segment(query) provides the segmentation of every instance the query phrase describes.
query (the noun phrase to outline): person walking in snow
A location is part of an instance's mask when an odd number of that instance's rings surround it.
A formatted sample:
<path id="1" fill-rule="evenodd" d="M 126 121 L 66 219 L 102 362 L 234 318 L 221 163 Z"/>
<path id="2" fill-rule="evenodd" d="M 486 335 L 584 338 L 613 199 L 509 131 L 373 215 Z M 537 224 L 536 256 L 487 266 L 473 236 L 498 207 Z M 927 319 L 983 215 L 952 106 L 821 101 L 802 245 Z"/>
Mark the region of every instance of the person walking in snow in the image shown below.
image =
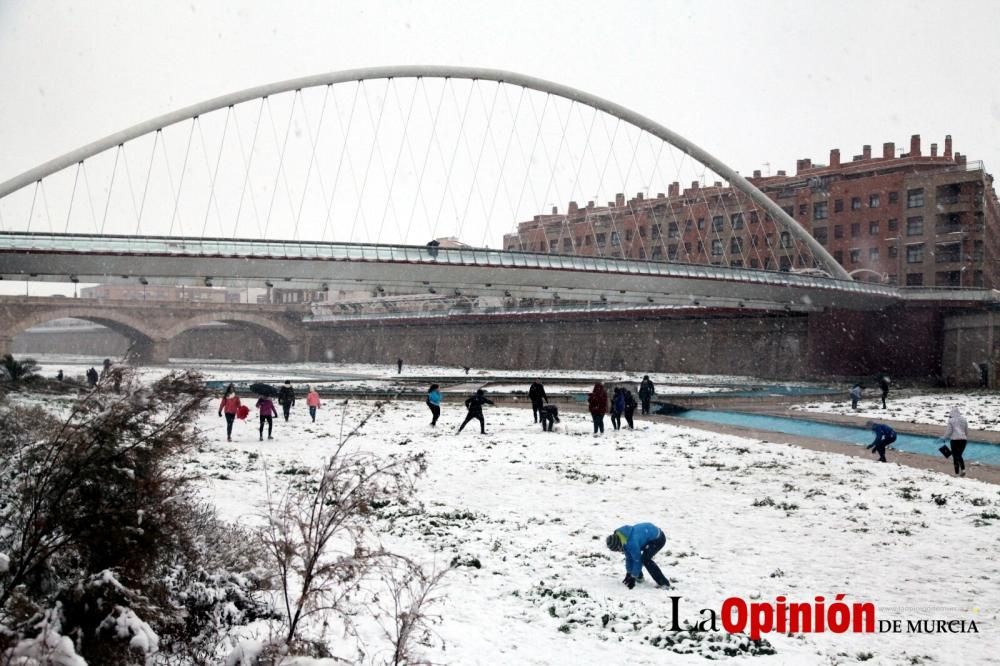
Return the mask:
<path id="1" fill-rule="evenodd" d="M 897 435 L 895 431 L 887 425 L 869 421 L 867 425 L 875 434 L 875 440 L 869 445 L 865 447 L 879 455 L 879 462 L 887 462 L 885 455 L 886 447 L 896 441 Z"/>
<path id="2" fill-rule="evenodd" d="M 890 387 L 890 382 L 889 377 L 885 375 L 881 375 L 878 381 L 881 392 L 882 409 L 886 409 L 886 399 L 888 395 Z"/>
<path id="3" fill-rule="evenodd" d="M 397 361 L 397 365 L 398 371 L 397 369 L 398 374 L 401 374 L 403 365 L 403 359 L 398 357 Z"/>
<path id="4" fill-rule="evenodd" d="M 670 588 L 669 582 L 652 558 L 665 546 L 666 538 L 662 530 L 655 525 L 647 522 L 634 525 L 623 525 L 606 538 L 606 545 L 612 551 L 625 553 L 626 575 L 623 582 L 630 590 L 634 588 L 635 584 L 643 580 L 642 570 L 644 566 L 660 589 Z"/>
<path id="5" fill-rule="evenodd" d="M 543 403 L 549 403 L 543 385 L 536 379 L 529 387 L 527 395 L 531 402 L 532 406 L 534 421 L 536 424 L 538 422 Z"/>
<path id="6" fill-rule="evenodd" d="M 265 422 L 267 424 L 268 432 L 268 440 L 272 440 L 273 418 L 277 416 L 277 411 L 272 400 L 268 397 L 264 396 L 259 396 L 255 407 L 259 410 L 259 438 L 262 442 Z"/>
<path id="7" fill-rule="evenodd" d="M 220 404 L 218 412 L 220 417 L 225 416 L 227 427 L 227 441 L 231 441 L 233 425 L 241 406 L 240 400 L 236 393 L 235 385 L 231 383 L 227 388 Z"/>
<path id="8" fill-rule="evenodd" d="M 629 430 L 634 429 L 633 415 L 637 405 L 633 394 L 627 389 L 622 389 L 623 391 L 625 403 L 624 406 L 624 414 Z"/>
<path id="9" fill-rule="evenodd" d="M 625 406 L 624 390 L 620 387 L 614 388 L 611 400 L 611 422 L 614 430 L 619 430 L 621 427 L 621 419 Z"/>
<path id="10" fill-rule="evenodd" d="M 957 407 L 953 407 L 950 413 L 946 430 L 941 440 L 950 439 L 950 447 L 952 454 L 953 462 L 956 475 L 964 477 L 966 474 L 963 456 L 967 443 L 967 438 L 968 424 L 966 418 L 962 415 Z"/>
<path id="11" fill-rule="evenodd" d="M 430 386 L 427 394 L 426 403 L 432 414 L 431 426 L 435 427 L 441 412 L 440 407 L 442 396 L 439 389 L 439 385 L 435 383 Z"/>
<path id="12" fill-rule="evenodd" d="M 645 415 L 650 413 L 650 403 L 651 399 L 655 394 L 655 388 L 653 383 L 650 379 L 648 375 L 645 375 L 641 383 L 638 391 L 641 404 L 641 414 Z"/>
<path id="13" fill-rule="evenodd" d="M 857 409 L 858 403 L 862 396 L 862 388 L 860 384 L 855 384 L 850 390 L 850 395 L 852 403 L 852 409 L 856 411 Z"/>
<path id="14" fill-rule="evenodd" d="M 91 387 L 95 387 L 98 382 L 99 378 L 98 373 L 95 368 L 91 367 L 86 372 L 86 378 L 88 383 Z"/>
<path id="15" fill-rule="evenodd" d="M 287 423 L 289 419 L 290 411 L 296 400 L 295 393 L 291 385 L 290 380 L 286 380 L 279 390 L 278 395 L 278 402 L 282 407 L 284 419 Z"/>
<path id="16" fill-rule="evenodd" d="M 594 426 L 594 434 L 604 433 L 604 416 L 607 412 L 608 408 L 608 397 L 605 389 L 602 383 L 595 383 L 593 391 L 588 396 L 588 409 L 592 417 Z"/>
<path id="17" fill-rule="evenodd" d="M 458 430 L 459 434 L 469 422 L 475 418 L 480 422 L 481 434 L 486 434 L 485 427 L 485 422 L 483 412 L 483 406 L 486 404 L 493 405 L 494 403 L 485 397 L 485 391 L 482 389 L 478 389 L 476 394 L 466 399 L 465 404 L 468 410 L 467 416 Z"/>
<path id="18" fill-rule="evenodd" d="M 307 387 L 308 392 L 306 399 L 306 403 L 308 407 L 309 413 L 313 423 L 315 423 L 316 413 L 321 404 L 320 396 L 316 390 L 311 385 Z"/>

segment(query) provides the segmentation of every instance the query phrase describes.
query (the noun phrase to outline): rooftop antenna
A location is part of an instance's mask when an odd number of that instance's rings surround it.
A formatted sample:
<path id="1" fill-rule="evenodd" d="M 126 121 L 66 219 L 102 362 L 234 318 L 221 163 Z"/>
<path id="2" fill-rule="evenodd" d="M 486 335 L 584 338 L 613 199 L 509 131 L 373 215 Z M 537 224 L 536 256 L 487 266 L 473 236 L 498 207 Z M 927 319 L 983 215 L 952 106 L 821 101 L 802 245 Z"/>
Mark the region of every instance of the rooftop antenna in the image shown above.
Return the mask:
<path id="1" fill-rule="evenodd" d="M 770 162 L 766 162 L 761 164 L 763 165 L 761 166 L 765 166 L 767 170 L 767 175 L 769 178 L 771 174 L 770 169 L 771 165 Z"/>

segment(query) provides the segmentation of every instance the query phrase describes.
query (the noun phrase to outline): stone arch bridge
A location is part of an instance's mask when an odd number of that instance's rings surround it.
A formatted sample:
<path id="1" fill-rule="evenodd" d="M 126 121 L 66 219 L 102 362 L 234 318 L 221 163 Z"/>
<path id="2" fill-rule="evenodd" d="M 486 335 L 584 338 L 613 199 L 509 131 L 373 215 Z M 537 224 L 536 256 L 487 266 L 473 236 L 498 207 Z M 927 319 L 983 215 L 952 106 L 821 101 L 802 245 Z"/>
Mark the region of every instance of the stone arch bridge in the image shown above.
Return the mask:
<path id="1" fill-rule="evenodd" d="M 308 308 L 283 305 L 117 300 L 92 299 L 0 297 L 0 354 L 8 353 L 16 336 L 34 327 L 56 319 L 73 318 L 96 323 L 124 336 L 130 341 L 129 357 L 136 363 L 168 363 L 170 342 L 183 333 L 204 324 L 222 323 L 252 330 L 274 351 L 274 360 L 289 361 L 304 360 L 308 353 L 302 319 Z"/>

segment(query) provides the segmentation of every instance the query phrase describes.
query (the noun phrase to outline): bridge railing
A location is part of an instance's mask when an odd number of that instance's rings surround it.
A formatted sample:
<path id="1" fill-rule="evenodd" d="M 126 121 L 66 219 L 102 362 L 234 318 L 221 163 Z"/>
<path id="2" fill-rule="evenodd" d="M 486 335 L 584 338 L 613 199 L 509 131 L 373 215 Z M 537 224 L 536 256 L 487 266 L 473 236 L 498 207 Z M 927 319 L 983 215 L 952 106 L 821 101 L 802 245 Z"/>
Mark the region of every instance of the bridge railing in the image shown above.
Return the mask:
<path id="1" fill-rule="evenodd" d="M 148 237 L 76 234 L 56 234 L 17 232 L 0 232 L 0 252 L 41 252 L 124 255 L 259 258 L 388 262 L 579 271 L 741 282 L 786 287 L 790 286 L 867 294 L 873 296 L 896 297 L 899 291 L 893 286 L 777 271 L 669 262 L 643 261 L 602 257 L 550 254 L 470 248 L 448 248 L 421 246 L 228 239 L 218 238 Z"/>

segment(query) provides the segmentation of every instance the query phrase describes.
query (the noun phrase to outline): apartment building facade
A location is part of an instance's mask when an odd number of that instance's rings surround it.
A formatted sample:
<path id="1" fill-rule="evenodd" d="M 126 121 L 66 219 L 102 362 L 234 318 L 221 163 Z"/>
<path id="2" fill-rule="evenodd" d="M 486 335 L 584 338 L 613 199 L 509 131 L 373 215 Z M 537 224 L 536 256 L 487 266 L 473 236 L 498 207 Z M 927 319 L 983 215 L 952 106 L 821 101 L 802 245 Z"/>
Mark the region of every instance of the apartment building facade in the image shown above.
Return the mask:
<path id="1" fill-rule="evenodd" d="M 953 151 L 951 136 L 946 136 L 942 152 L 935 143 L 925 155 L 919 135 L 911 136 L 909 151 L 898 155 L 894 142 L 883 143 L 881 155 L 873 156 L 869 145 L 849 161 L 841 161 L 839 149 L 831 150 L 828 164 L 815 164 L 809 159 L 798 160 L 794 176 L 779 170 L 774 177 L 755 171 L 750 180 L 809 232 L 854 278 L 911 286 L 1000 288 L 1000 208 L 991 177 L 982 166 Z M 688 189 L 671 182 L 667 192 L 646 199 L 641 193 L 629 200 L 620 194 L 604 208 L 570 202 L 567 212 L 535 216 L 504 237 L 504 249 L 694 263 L 776 270 L 812 269 L 812 257 L 802 255 L 791 237 L 745 195 L 718 182 L 707 187 L 694 181 Z"/>

